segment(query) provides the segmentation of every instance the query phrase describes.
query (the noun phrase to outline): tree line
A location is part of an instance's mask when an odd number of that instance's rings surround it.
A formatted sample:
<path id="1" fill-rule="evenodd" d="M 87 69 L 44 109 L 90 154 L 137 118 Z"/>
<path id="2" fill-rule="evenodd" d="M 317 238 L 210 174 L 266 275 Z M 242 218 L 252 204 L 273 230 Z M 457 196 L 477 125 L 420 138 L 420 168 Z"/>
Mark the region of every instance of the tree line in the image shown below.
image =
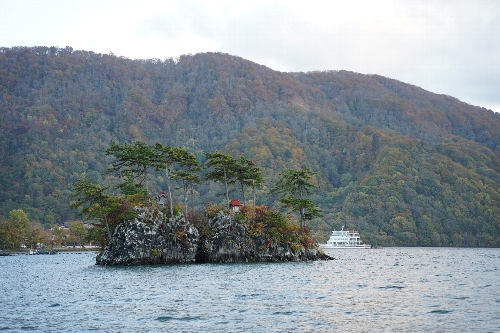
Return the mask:
<path id="1" fill-rule="evenodd" d="M 135 60 L 83 51 L 42 47 L 20 48 L 0 48 L 0 157 L 0 220 L 9 219 L 9 212 L 20 209 L 44 228 L 78 219 L 70 205 L 73 183 L 85 174 L 96 184 L 112 186 L 104 193 L 115 193 L 116 174 L 104 172 L 113 156 L 103 154 L 112 140 L 123 142 L 142 141 L 150 144 L 156 142 L 185 147 L 204 163 L 205 157 L 201 152 L 219 150 L 237 157 L 242 153 L 260 167 L 266 183 L 275 185 L 280 170 L 308 165 L 317 173 L 314 183 L 322 186 L 309 197 L 321 206 L 324 216 L 307 223 L 325 241 L 332 230 L 344 225 L 359 230 L 365 241 L 386 246 L 500 246 L 500 176 L 499 115 L 443 95 L 437 95 L 389 78 L 345 72 L 279 73 L 237 57 L 213 53 L 183 56 L 177 60 Z M 188 208 L 218 201 L 217 195 L 224 187 L 205 181 L 188 194 Z M 249 200 L 255 191 L 259 202 L 272 206 L 278 201 L 277 193 L 270 195 L 265 184 L 254 189 L 245 186 L 245 199 Z M 153 171 L 148 176 L 148 186 L 152 191 L 166 185 L 166 173 Z M 172 180 L 172 194 L 183 204 L 185 191 L 177 180 Z M 228 185 L 232 191 L 239 190 L 237 183 Z"/>
<path id="2" fill-rule="evenodd" d="M 13 250 L 28 249 L 36 249 L 41 246 L 53 248 L 55 246 L 84 246 L 84 244 L 91 244 L 93 238 L 89 232 L 89 227 L 85 225 L 83 221 L 71 221 L 68 226 L 61 226 L 56 224 L 48 228 L 44 228 L 40 223 L 29 218 L 27 213 L 20 209 L 15 209 L 10 211 L 8 217 L 0 220 L 0 249 L 9 249 Z"/>
<path id="3" fill-rule="evenodd" d="M 220 183 L 224 190 L 224 206 L 214 205 L 207 207 L 206 215 L 213 215 L 213 208 L 230 210 L 230 186 L 234 186 L 240 192 L 244 208 L 239 219 L 247 215 L 253 229 L 258 231 L 265 227 L 271 230 L 271 236 L 274 241 L 289 239 L 295 228 L 290 224 L 291 216 L 287 216 L 263 206 L 256 206 L 255 189 L 263 185 L 262 172 L 253 161 L 243 156 L 236 158 L 218 151 L 204 153 L 206 160 L 202 166 L 195 155 L 181 147 L 173 147 L 157 143 L 152 146 L 136 140 L 133 144 L 112 142 L 105 154 L 115 158 L 105 172 L 115 174 L 121 179 L 115 186 L 105 186 L 95 183 L 85 176 L 74 183 L 71 207 L 79 211 L 78 215 L 86 217 L 93 227 L 85 228 L 80 220 L 70 223 L 71 238 L 66 241 L 83 245 L 84 242 L 93 242 L 103 246 L 111 239 L 114 228 L 123 221 L 135 218 L 137 213 L 134 207 L 154 204 L 154 199 L 148 187 L 149 179 L 154 172 L 164 172 L 168 194 L 167 215 L 172 216 L 179 214 L 181 210 L 186 217 L 194 216 L 194 204 L 189 208 L 189 196 L 193 198 L 196 186 L 204 180 Z M 309 231 L 305 222 L 321 215 L 320 210 L 306 195 L 311 194 L 311 188 L 316 187 L 311 181 L 315 173 L 305 166 L 302 170 L 287 169 L 280 173 L 281 177 L 270 192 L 279 194 L 281 206 L 288 213 L 297 212 L 302 242 L 311 246 L 312 241 L 307 235 Z M 29 220 L 25 212 L 20 209 L 11 211 L 9 218 L 0 222 L 0 247 L 14 249 L 25 243 L 32 249 L 41 244 L 54 246 L 64 244 L 60 226 L 56 225 L 49 230 L 44 230 L 40 224 Z M 177 186 L 183 191 L 182 198 L 175 200 L 172 189 Z M 251 205 L 247 205 L 249 190 L 252 190 L 253 199 Z"/>
<path id="4" fill-rule="evenodd" d="M 164 172 L 168 194 L 167 212 L 169 216 L 177 215 L 182 207 L 185 217 L 189 219 L 189 196 L 193 198 L 196 186 L 204 180 L 218 183 L 223 186 L 225 195 L 225 209 L 230 211 L 229 187 L 232 185 L 240 190 L 243 206 L 247 206 L 248 191 L 252 189 L 253 197 L 251 214 L 253 223 L 256 215 L 255 189 L 263 185 L 262 172 L 253 161 L 243 156 L 236 158 L 218 151 L 204 153 L 206 160 L 202 166 L 194 154 L 181 147 L 173 147 L 159 143 L 151 145 L 138 141 L 131 143 L 117 143 L 113 141 L 105 153 L 115 158 L 105 172 L 119 175 L 120 182 L 114 186 L 104 186 L 94 183 L 86 176 L 74 183 L 74 192 L 71 207 L 79 210 L 79 214 L 95 222 L 96 227 L 93 231 L 93 237 L 103 245 L 111 238 L 114 227 L 122 221 L 134 218 L 136 214 L 134 207 L 155 204 L 148 187 L 148 180 L 154 172 Z M 289 213 L 297 212 L 301 234 L 305 231 L 305 222 L 321 215 L 320 209 L 307 196 L 315 186 L 311 181 L 315 173 L 305 166 L 300 170 L 287 169 L 280 173 L 280 178 L 270 192 L 279 194 L 280 206 Z M 175 201 L 171 189 L 177 185 L 183 190 L 183 198 Z M 190 210 L 194 215 L 194 203 Z M 204 174 L 200 174 L 204 168 Z"/>

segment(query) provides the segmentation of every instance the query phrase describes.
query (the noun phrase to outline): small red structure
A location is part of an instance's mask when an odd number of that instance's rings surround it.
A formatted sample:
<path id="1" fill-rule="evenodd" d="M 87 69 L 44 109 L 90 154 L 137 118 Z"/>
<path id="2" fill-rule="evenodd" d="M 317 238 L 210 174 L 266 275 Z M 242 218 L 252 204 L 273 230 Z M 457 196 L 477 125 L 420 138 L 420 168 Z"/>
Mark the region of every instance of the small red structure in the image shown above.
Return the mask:
<path id="1" fill-rule="evenodd" d="M 239 200 L 231 200 L 230 203 L 230 208 L 231 208 L 234 213 L 235 211 L 235 213 L 240 211 L 242 206 L 243 206 Z"/>
<path id="2" fill-rule="evenodd" d="M 158 205 L 163 206 L 165 205 L 167 200 L 167 196 L 165 194 L 163 190 L 161 193 L 161 194 L 156 197 L 155 198 L 156 201 Z"/>

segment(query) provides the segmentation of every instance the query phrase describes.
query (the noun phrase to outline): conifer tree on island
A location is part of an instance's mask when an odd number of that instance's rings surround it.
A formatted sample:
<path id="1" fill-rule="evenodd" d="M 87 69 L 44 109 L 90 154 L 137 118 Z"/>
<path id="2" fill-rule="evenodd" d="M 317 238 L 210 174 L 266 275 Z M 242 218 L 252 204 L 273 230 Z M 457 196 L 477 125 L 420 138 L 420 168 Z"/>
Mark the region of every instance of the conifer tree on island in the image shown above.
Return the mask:
<path id="1" fill-rule="evenodd" d="M 84 177 L 73 184 L 74 192 L 72 198 L 77 200 L 71 202 L 71 207 L 75 209 L 80 209 L 78 216 L 86 215 L 91 220 L 97 220 L 99 229 L 96 230 L 105 230 L 106 234 L 103 241 L 103 235 L 95 235 L 96 239 L 101 241 L 101 243 L 105 243 L 111 239 L 112 233 L 112 229 L 121 221 L 135 217 L 135 212 L 131 207 L 128 201 L 121 198 L 105 194 L 108 187 L 103 187 L 94 183 L 88 177 Z"/>
<path id="2" fill-rule="evenodd" d="M 138 186 L 145 186 L 147 189 L 148 181 L 148 169 L 151 168 L 158 170 L 163 166 L 160 163 L 160 153 L 153 147 L 139 141 L 134 142 L 132 145 L 126 143 L 118 144 L 113 141 L 111 143 L 111 147 L 106 150 L 106 155 L 113 155 L 116 159 L 108 169 L 108 172 L 118 172 L 120 176 L 129 176 L 131 172 L 138 181 Z"/>
<path id="3" fill-rule="evenodd" d="M 229 195 L 228 184 L 234 182 L 235 174 L 235 168 L 236 160 L 232 156 L 221 153 L 217 151 L 213 153 L 206 152 L 205 155 L 207 159 L 205 163 L 205 168 L 210 168 L 212 169 L 205 174 L 205 178 L 208 180 L 219 181 L 224 183 L 225 189 L 226 199 L 227 205 L 227 209 L 229 209 Z"/>
<path id="4" fill-rule="evenodd" d="M 240 187 L 242 194 L 243 200 L 243 204 L 246 205 L 245 186 L 250 186 L 253 190 L 256 187 L 261 186 L 263 182 L 263 179 L 260 168 L 257 167 L 254 162 L 243 156 L 235 161 L 235 177 L 233 181 L 238 183 Z"/>
<path id="5" fill-rule="evenodd" d="M 312 170 L 305 166 L 302 170 L 287 169 L 280 173 L 280 177 L 275 186 L 271 189 L 271 193 L 277 193 L 281 195 L 279 200 L 285 208 L 289 209 L 290 212 L 297 211 L 299 212 L 300 220 L 300 227 L 302 233 L 304 230 L 304 222 L 321 216 L 320 208 L 313 203 L 310 199 L 304 196 L 312 193 L 311 188 L 316 188 L 318 187 L 310 182 L 310 181 L 315 174 Z"/>
<path id="6" fill-rule="evenodd" d="M 201 177 L 196 173 L 202 170 L 201 165 L 194 154 L 189 152 L 182 147 L 178 147 L 173 150 L 174 152 L 174 161 L 178 164 L 179 168 L 173 175 L 173 178 L 181 182 L 184 193 L 184 197 L 185 215 L 187 218 L 188 210 L 188 194 L 190 191 L 193 198 L 194 186 L 196 184 L 201 184 Z"/>
<path id="7" fill-rule="evenodd" d="M 173 216 L 173 203 L 171 186 L 171 182 L 173 178 L 173 164 L 175 161 L 175 149 L 169 146 L 164 146 L 160 143 L 157 142 L 155 145 L 155 149 L 160 153 L 161 157 L 159 158 L 160 162 L 164 164 L 165 168 L 165 173 L 167 188 L 169 195 L 170 211 L 170 215 Z"/>

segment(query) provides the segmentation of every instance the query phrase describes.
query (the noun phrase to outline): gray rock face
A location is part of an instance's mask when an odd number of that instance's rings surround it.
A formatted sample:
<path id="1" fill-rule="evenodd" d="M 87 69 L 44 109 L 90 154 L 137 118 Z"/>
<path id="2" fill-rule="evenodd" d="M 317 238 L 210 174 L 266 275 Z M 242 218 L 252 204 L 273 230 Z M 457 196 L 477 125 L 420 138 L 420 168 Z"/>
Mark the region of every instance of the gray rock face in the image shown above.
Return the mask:
<path id="1" fill-rule="evenodd" d="M 220 212 L 208 222 L 208 231 L 205 236 L 201 236 L 198 230 L 181 215 L 167 220 L 161 212 L 153 208 L 141 208 L 139 216 L 135 221 L 126 221 L 116 227 L 112 238 L 102 254 L 97 260 L 98 264 L 107 265 L 171 264 L 176 263 L 241 262 L 287 261 L 326 260 L 332 258 L 312 249 L 292 249 L 289 244 L 276 244 L 265 239 L 263 235 L 249 236 L 247 226 L 235 222 L 234 216 L 229 216 Z"/>
<path id="2" fill-rule="evenodd" d="M 314 249 L 307 250 L 302 248 L 293 251 L 289 244 L 277 244 L 273 242 L 267 241 L 263 235 L 250 236 L 246 226 L 235 222 L 234 218 L 220 212 L 208 222 L 214 233 L 213 237 L 202 237 L 196 260 L 198 262 L 262 262 L 285 261 L 300 261 L 326 259 Z"/>
<path id="3" fill-rule="evenodd" d="M 126 265 L 149 264 L 194 263 L 199 239 L 199 231 L 181 215 L 167 220 L 161 212 L 152 208 L 144 208 L 135 221 L 126 221 L 116 227 L 111 240 L 104 250 L 98 263 L 102 265 Z"/>

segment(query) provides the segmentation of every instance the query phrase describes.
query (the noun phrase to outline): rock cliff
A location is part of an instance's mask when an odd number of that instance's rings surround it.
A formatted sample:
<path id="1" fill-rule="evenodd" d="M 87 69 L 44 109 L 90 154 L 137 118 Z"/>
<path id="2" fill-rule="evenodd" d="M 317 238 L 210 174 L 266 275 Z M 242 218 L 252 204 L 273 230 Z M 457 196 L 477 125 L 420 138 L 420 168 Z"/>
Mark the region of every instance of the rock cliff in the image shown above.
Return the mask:
<path id="1" fill-rule="evenodd" d="M 182 214 L 172 218 L 167 219 L 161 211 L 153 208 L 141 208 L 139 217 L 132 221 L 126 221 L 116 227 L 111 240 L 97 259 L 97 263 L 101 265 L 130 265 L 153 264 L 195 263 L 250 262 L 328 260 L 332 258 L 314 249 L 294 248 L 289 244 L 277 244 L 268 240 L 262 235 L 249 235 L 248 228 L 243 224 L 237 223 L 232 215 L 226 215 L 222 212 L 217 213 L 215 217 L 208 221 L 205 234 L 201 235 L 197 228 L 187 221 Z"/>
<path id="2" fill-rule="evenodd" d="M 303 261 L 308 260 L 329 259 L 321 253 L 314 249 L 304 249 L 303 247 L 293 250 L 291 244 L 278 244 L 268 240 L 262 234 L 250 236 L 245 225 L 237 223 L 232 215 L 226 215 L 220 211 L 215 217 L 208 222 L 208 226 L 212 231 L 212 235 L 201 236 L 196 259 L 197 262 L 253 262 L 276 261 Z"/>

